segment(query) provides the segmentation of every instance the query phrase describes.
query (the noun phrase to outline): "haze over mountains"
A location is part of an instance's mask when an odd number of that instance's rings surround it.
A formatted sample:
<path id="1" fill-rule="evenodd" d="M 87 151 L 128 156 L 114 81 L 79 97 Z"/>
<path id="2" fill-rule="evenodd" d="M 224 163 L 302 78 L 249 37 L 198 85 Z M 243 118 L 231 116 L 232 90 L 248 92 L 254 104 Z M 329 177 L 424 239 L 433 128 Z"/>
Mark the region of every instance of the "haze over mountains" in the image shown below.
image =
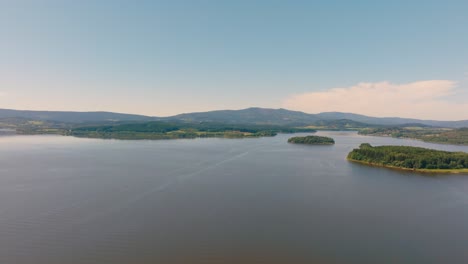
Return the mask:
<path id="1" fill-rule="evenodd" d="M 125 121 L 165 121 L 210 122 L 248 124 L 261 124 L 284 125 L 299 126 L 324 123 L 331 121 L 351 122 L 375 125 L 387 125 L 420 124 L 429 126 L 444 127 L 468 127 L 468 120 L 452 121 L 447 121 L 425 120 L 406 118 L 392 117 L 373 117 L 351 113 L 333 112 L 327 112 L 316 114 L 310 114 L 298 111 L 293 111 L 285 109 L 274 109 L 253 107 L 240 110 L 221 110 L 204 112 L 186 113 L 168 117 L 155 117 L 140 115 L 109 112 L 82 112 L 60 111 L 36 111 L 22 110 L 0 109 L 0 118 L 20 118 L 32 120 L 52 121 L 59 122 L 73 123 Z"/>
<path id="2" fill-rule="evenodd" d="M 0 109 L 0 118 L 21 118 L 33 120 L 50 121 L 60 122 L 75 123 L 93 122 L 116 121 L 147 121 L 152 120 L 152 117 L 140 115 L 129 114 L 125 114 L 110 112 L 98 111 L 100 112 L 85 112 L 63 111 L 40 111 L 22 110 Z"/>
<path id="3" fill-rule="evenodd" d="M 285 125 L 305 125 L 320 121 L 335 120 L 349 120 L 362 123 L 377 125 L 392 125 L 411 124 L 416 123 L 430 126 L 453 127 L 463 127 L 468 126 L 468 120 L 454 121 L 447 121 L 425 120 L 407 118 L 391 117 L 380 118 L 350 113 L 334 112 L 327 112 L 316 114 L 308 114 L 303 112 L 284 109 L 252 108 L 238 110 L 222 110 L 205 112 L 181 114 L 168 118 L 190 121 L 238 122 L 259 123 L 267 123 Z"/>

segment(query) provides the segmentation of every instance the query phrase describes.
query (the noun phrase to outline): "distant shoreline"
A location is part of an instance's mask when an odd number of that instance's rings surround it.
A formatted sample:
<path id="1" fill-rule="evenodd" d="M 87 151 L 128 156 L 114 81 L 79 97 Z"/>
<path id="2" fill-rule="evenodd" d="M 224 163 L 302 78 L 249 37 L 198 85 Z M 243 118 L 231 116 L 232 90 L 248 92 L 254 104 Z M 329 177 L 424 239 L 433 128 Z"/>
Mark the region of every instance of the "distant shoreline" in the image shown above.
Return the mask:
<path id="1" fill-rule="evenodd" d="M 450 129 L 435 128 L 429 129 L 430 128 L 418 129 L 414 130 L 403 127 L 398 127 L 384 128 L 366 128 L 359 131 L 358 134 L 363 136 L 367 136 L 388 137 L 402 139 L 410 139 L 422 141 L 428 143 L 451 145 L 468 146 L 468 128 Z"/>
<path id="2" fill-rule="evenodd" d="M 390 135 L 386 135 L 370 134 L 362 134 L 358 131 L 357 135 L 368 137 L 370 136 L 377 137 L 381 137 L 397 139 L 408 140 L 413 140 L 422 142 L 426 143 L 443 145 L 460 146 L 468 146 L 468 143 L 454 143 L 446 142 L 428 141 L 421 138 L 409 137 L 394 137 Z"/>

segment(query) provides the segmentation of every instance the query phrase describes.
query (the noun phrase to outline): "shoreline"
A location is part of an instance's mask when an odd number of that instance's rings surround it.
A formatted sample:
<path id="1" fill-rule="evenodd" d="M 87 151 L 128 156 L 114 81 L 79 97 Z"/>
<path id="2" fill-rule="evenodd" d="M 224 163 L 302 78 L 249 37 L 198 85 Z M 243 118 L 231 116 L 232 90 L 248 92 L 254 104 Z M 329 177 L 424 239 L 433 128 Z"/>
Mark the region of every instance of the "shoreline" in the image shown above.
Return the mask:
<path id="1" fill-rule="evenodd" d="M 358 132 L 357 134 L 361 136 L 367 136 L 382 137 L 398 139 L 406 139 L 420 141 L 425 143 L 438 144 L 443 145 L 462 146 L 468 146 L 468 143 L 453 143 L 441 142 L 431 141 L 427 141 L 422 138 L 404 137 L 394 137 L 390 135 L 385 135 L 367 134 L 361 134 L 358 130 Z"/>
<path id="2" fill-rule="evenodd" d="M 347 158 L 346 159 L 346 160 L 352 162 L 365 165 L 374 167 L 378 167 L 396 170 L 411 172 L 415 172 L 429 174 L 467 174 L 468 176 L 468 169 L 418 169 L 399 167 L 374 163 L 363 161 Z"/>
<path id="3" fill-rule="evenodd" d="M 286 142 L 289 144 L 305 145 L 333 145 L 336 143 L 302 143 L 290 142 Z"/>

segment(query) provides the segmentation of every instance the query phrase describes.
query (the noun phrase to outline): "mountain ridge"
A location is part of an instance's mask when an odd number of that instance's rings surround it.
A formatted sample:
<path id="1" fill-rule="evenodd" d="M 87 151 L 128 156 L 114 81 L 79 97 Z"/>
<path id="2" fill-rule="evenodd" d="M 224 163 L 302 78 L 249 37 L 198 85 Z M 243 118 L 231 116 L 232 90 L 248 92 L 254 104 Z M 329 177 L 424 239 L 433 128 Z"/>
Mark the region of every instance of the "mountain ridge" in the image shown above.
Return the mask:
<path id="1" fill-rule="evenodd" d="M 155 118 L 143 115 L 120 113 L 104 111 L 89 111 L 84 112 L 78 111 L 46 111 L 24 110 L 0 109 L 0 118 L 24 118 L 33 120 L 48 121 L 52 121 L 74 123 L 96 122 L 113 121 L 150 121 Z"/>
<path id="2" fill-rule="evenodd" d="M 373 125 L 384 125 L 389 126 L 393 125 L 416 124 L 420 124 L 429 126 L 457 128 L 462 127 L 468 127 L 468 120 L 444 121 L 409 118 L 393 117 L 374 117 L 352 113 L 338 112 L 324 112 L 316 114 L 311 114 L 299 111 L 295 111 L 282 108 L 275 109 L 269 108 L 251 107 L 238 110 L 219 110 L 200 112 L 184 113 L 167 117 L 160 117 L 104 111 L 91 111 L 87 112 L 73 111 L 44 111 L 24 110 L 0 109 L 0 118 L 25 118 L 33 120 L 50 121 L 73 123 L 100 122 L 119 121 L 119 122 L 134 121 L 138 121 L 175 120 L 189 122 L 211 122 L 234 123 L 257 124 L 288 125 L 292 126 L 311 125 L 320 121 L 339 120 L 346 120 Z"/>

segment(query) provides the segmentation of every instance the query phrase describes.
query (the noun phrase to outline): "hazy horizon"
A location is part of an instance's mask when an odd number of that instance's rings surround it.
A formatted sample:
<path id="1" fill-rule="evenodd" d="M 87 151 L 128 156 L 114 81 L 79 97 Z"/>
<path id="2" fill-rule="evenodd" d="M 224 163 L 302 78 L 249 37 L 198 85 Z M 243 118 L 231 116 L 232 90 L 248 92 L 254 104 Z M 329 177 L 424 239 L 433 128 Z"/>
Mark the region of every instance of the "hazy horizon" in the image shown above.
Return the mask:
<path id="1" fill-rule="evenodd" d="M 105 111 L 156 116 L 169 116 L 183 113 L 254 107 L 283 108 L 310 113 L 338 111 L 380 117 L 399 117 L 438 120 L 468 120 L 468 17 L 468 1 L 441 2 L 437 1 L 394 1 L 385 3 L 370 1 L 343 3 L 332 1 L 235 1 L 140 1 L 136 3 L 121 1 L 46 1 L 38 2 L 28 1 L 7 1 L 0 3 L 0 95 L 0 108 L 11 109 L 55 111 Z"/>
<path id="2" fill-rule="evenodd" d="M 148 115 L 129 112 L 120 112 L 101 110 L 89 111 L 83 110 L 85 111 L 73 110 L 55 110 L 33 109 L 10 109 L 0 108 L 0 110 L 26 111 L 51 112 L 73 112 L 82 113 L 105 112 L 121 114 L 139 115 L 143 116 L 154 117 L 162 117 L 160 118 L 168 117 L 185 114 L 199 113 L 219 111 L 234 111 L 245 110 L 255 108 L 263 109 L 280 110 L 296 111 L 301 112 L 308 114 L 336 113 L 354 114 L 366 116 L 370 117 L 385 118 L 403 118 L 412 119 L 440 121 L 464 121 L 468 119 L 432 119 L 416 118 L 408 116 L 377 116 L 348 112 L 334 111 L 330 111 L 318 112 L 314 113 L 298 110 L 293 110 L 282 107 L 278 108 L 268 108 L 264 107 L 250 106 L 250 107 L 235 109 L 215 109 L 203 111 L 186 112 L 182 112 L 171 115 Z"/>

